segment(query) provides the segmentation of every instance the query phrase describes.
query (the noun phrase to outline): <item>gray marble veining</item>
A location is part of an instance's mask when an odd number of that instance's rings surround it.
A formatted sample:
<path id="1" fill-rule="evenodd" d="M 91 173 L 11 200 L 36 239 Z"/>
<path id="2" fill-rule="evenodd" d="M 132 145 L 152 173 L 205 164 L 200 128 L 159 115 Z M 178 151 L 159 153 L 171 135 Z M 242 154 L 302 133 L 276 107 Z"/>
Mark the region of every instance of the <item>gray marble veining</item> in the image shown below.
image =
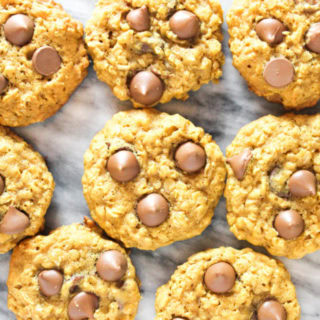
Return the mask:
<path id="1" fill-rule="evenodd" d="M 130 103 L 120 103 L 112 94 L 109 88 L 97 79 L 91 66 L 88 76 L 63 109 L 55 116 L 43 123 L 15 130 L 38 150 L 46 158 L 48 165 L 54 176 L 57 185 L 52 204 L 47 214 L 46 229 L 53 229 L 61 225 L 81 221 L 89 212 L 82 194 L 81 178 L 83 171 L 83 155 L 95 133 L 102 128 L 107 120 L 117 111 L 130 108 Z M 163 111 L 181 114 L 213 135 L 223 151 L 243 125 L 261 116 L 271 113 L 276 115 L 284 113 L 284 109 L 278 105 L 269 103 L 250 92 L 238 73 L 233 67 L 231 55 L 227 45 L 227 28 L 224 24 L 226 64 L 224 68 L 224 75 L 220 83 L 216 85 L 208 84 L 192 95 L 187 102 L 174 101 L 159 108 Z M 133 250 L 131 255 L 142 283 L 142 298 L 137 320 L 148 320 L 154 317 L 154 298 L 157 287 L 167 282 L 178 264 L 184 263 L 191 254 L 207 248 L 223 246 L 232 246 L 238 248 L 243 248 L 251 245 L 243 241 L 237 241 L 229 231 L 225 216 L 226 211 L 224 198 L 218 207 L 212 224 L 201 236 L 150 252 Z M 281 259 L 290 271 L 298 293 L 298 297 L 302 307 L 302 320 L 320 320 L 319 306 L 320 288 L 320 251 L 297 261 L 285 259 Z M 14 315 L 7 310 L 6 303 L 7 295 L 6 280 L 10 254 L 0 255 L 0 320 L 15 319 Z M 58 0 L 68 12 L 85 23 L 91 14 L 94 6 L 95 0 Z M 226 13 L 233 0 L 222 0 L 223 9 Z M 304 112 L 311 113 L 317 112 L 317 107 Z M 260 247 L 254 249 L 266 253 Z"/>

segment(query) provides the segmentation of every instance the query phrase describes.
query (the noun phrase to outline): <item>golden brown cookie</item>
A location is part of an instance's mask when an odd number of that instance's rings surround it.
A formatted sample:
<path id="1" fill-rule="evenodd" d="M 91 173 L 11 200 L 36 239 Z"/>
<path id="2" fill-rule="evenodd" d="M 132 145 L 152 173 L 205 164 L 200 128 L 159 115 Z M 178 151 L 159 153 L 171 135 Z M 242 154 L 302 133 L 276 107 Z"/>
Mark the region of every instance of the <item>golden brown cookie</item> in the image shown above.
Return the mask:
<path id="1" fill-rule="evenodd" d="M 0 253 L 4 253 L 12 249 L 22 239 L 28 236 L 33 236 L 43 227 L 45 214 L 50 204 L 54 188 L 54 183 L 53 178 L 40 154 L 36 152 L 25 142 L 6 128 L 0 126 Z"/>
<path id="2" fill-rule="evenodd" d="M 51 0 L 1 0 L 0 5 L 0 23 L 1 27 L 0 40 L 1 59 L 0 64 L 0 124 L 8 126 L 24 126 L 44 120 L 56 113 L 67 101 L 71 94 L 82 81 L 86 75 L 89 62 L 83 40 L 83 25 L 66 13 L 60 5 Z"/>
<path id="3" fill-rule="evenodd" d="M 75 224 L 59 228 L 47 236 L 39 236 L 23 241 L 14 251 L 11 259 L 8 283 L 8 306 L 15 314 L 19 320 L 26 319 L 53 320 L 72 320 L 89 319 L 102 320 L 106 319 L 125 320 L 133 320 L 137 311 L 140 298 L 139 289 L 134 267 L 124 249 L 114 242 L 102 238 L 100 232 L 88 218 L 85 225 Z"/>
<path id="4" fill-rule="evenodd" d="M 250 249 L 239 250 L 221 247 L 223 248 L 213 249 L 198 253 L 190 257 L 186 263 L 178 267 L 168 283 L 157 289 L 156 306 L 156 320 L 179 320 L 183 319 L 216 320 L 224 319 L 233 320 L 268 320 L 272 319 L 283 320 L 300 320 L 300 307 L 296 297 L 295 288 L 290 279 L 289 274 L 282 263 L 276 260 L 255 252 Z"/>
<path id="5" fill-rule="evenodd" d="M 154 106 L 159 102 L 164 104 L 174 98 L 186 100 L 190 90 L 198 90 L 200 86 L 212 80 L 216 82 L 221 77 L 224 58 L 222 51 L 222 34 L 220 28 L 223 21 L 222 9 L 218 0 L 203 0 L 199 1 L 189 0 L 99 0 L 93 14 L 86 27 L 86 41 L 99 79 L 107 83 L 120 100 L 131 100 L 135 107 Z"/>
<path id="6" fill-rule="evenodd" d="M 123 242 L 126 247 L 135 247 L 147 250 L 152 250 L 169 244 L 173 242 L 190 238 L 200 234 L 210 224 L 213 214 L 213 210 L 217 204 L 223 191 L 226 171 L 223 154 L 209 134 L 205 134 L 202 128 L 195 127 L 192 123 L 179 115 L 171 115 L 150 109 L 121 112 L 116 114 L 94 138 L 84 158 L 84 165 L 85 171 L 82 179 L 85 197 L 93 217 L 98 223 L 110 236 Z"/>
<path id="7" fill-rule="evenodd" d="M 249 88 L 258 95 L 264 97 L 269 101 L 281 103 L 288 109 L 299 109 L 314 106 L 320 98 L 320 84 L 318 80 L 320 75 L 320 1 L 308 1 L 292 0 L 284 1 L 272 0 L 268 1 L 254 0 L 235 0 L 227 16 L 230 38 L 230 47 L 233 54 L 233 63 L 248 83 Z"/>
<path id="8" fill-rule="evenodd" d="M 246 240 L 255 245 L 264 246 L 271 254 L 291 258 L 300 258 L 307 254 L 320 249 L 320 236 L 319 232 L 320 224 L 319 208 L 320 200 L 319 190 L 320 168 L 320 115 L 307 116 L 289 114 L 281 117 L 267 116 L 259 119 L 247 125 L 241 129 L 232 143 L 227 149 L 228 177 L 225 193 L 228 213 L 227 218 L 231 230 L 238 239 Z"/>

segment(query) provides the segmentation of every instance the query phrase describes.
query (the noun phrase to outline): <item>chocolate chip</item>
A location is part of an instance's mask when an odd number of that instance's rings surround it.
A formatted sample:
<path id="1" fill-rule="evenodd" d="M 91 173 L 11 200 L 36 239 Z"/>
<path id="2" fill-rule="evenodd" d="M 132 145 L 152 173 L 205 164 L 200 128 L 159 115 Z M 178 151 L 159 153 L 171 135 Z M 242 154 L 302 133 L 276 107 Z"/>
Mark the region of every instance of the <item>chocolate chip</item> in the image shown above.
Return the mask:
<path id="1" fill-rule="evenodd" d="M 6 89 L 8 85 L 8 82 L 6 78 L 1 74 L 0 75 L 0 94 L 2 94 Z"/>
<path id="2" fill-rule="evenodd" d="M 99 305 L 99 300 L 97 296 L 93 294 L 84 292 L 82 292 L 73 297 L 73 298 L 70 302 L 68 308 L 68 315 L 70 320 L 87 320 L 85 319 L 93 320 L 95 311 L 98 309 Z"/>
<path id="3" fill-rule="evenodd" d="M 236 278 L 236 274 L 234 268 L 228 263 L 224 262 L 220 262 L 213 265 L 207 269 L 204 280 L 206 285 L 212 292 L 217 293 L 226 293 L 230 291 L 233 287 L 235 283 Z"/>
<path id="4" fill-rule="evenodd" d="M 245 149 L 245 150 L 238 154 L 232 157 L 227 159 L 227 163 L 230 165 L 235 175 L 238 180 L 243 180 L 247 167 L 249 163 L 252 158 L 252 153 L 250 149 Z"/>
<path id="5" fill-rule="evenodd" d="M 268 62 L 265 68 L 264 73 L 263 75 L 266 82 L 271 86 L 277 88 L 281 88 L 286 86 L 293 82 L 295 73 L 294 67 L 292 63 L 288 60 L 284 58 L 275 58 Z"/>
<path id="6" fill-rule="evenodd" d="M 196 144 L 192 142 L 186 142 L 179 146 L 176 151 L 174 157 L 176 161 L 177 166 L 182 170 L 188 173 L 194 173 L 199 171 L 205 166 L 206 162 L 206 154 L 203 148 L 197 144 Z"/>
<path id="7" fill-rule="evenodd" d="M 5 180 L 0 174 L 0 195 L 2 195 L 5 189 Z"/>
<path id="8" fill-rule="evenodd" d="M 38 48 L 34 53 L 32 59 L 33 66 L 38 73 L 45 76 L 49 76 L 54 74 L 55 73 L 60 69 L 61 65 L 61 59 L 57 51 L 53 48 L 49 46 L 45 46 Z"/>
<path id="9" fill-rule="evenodd" d="M 180 10 L 182 11 L 178 11 L 171 17 L 169 22 L 171 30 L 181 39 L 183 40 L 187 40 L 195 37 L 198 35 L 200 28 L 200 24 L 199 20 L 196 15 L 190 12 L 185 10 Z"/>
<path id="10" fill-rule="evenodd" d="M 303 219 L 299 213 L 294 210 L 287 210 L 279 213 L 279 214 L 276 218 L 274 223 L 275 227 L 279 234 L 279 236 L 287 240 L 291 240 L 296 238 L 300 236 L 303 232 L 305 224 L 304 223 Z"/>
<path id="11" fill-rule="evenodd" d="M 130 151 L 124 150 L 120 150 L 114 154 L 110 157 L 107 164 L 107 168 L 112 178 L 119 182 L 128 182 L 134 179 L 138 175 L 140 171 L 140 167 L 138 162 L 134 154 Z"/>
<path id="12" fill-rule="evenodd" d="M 163 94 L 164 90 L 164 86 L 160 78 L 152 72 L 148 71 L 142 71 L 135 75 L 131 81 L 130 86 L 130 93 L 132 98 L 139 103 L 146 105 L 151 105 L 159 101 Z"/>
<path id="13" fill-rule="evenodd" d="M 23 213 L 17 209 L 13 207 L 10 207 L 6 214 L 4 216 L 0 224 L 0 233 L 2 233 L 10 235 L 21 233 L 23 232 L 29 227 L 30 223 L 29 217 L 28 217 Z"/>
<path id="14" fill-rule="evenodd" d="M 41 293 L 47 297 L 50 297 L 59 294 L 60 291 L 63 283 L 64 279 L 63 275 L 58 271 L 56 270 L 43 270 L 38 276 L 38 280 L 40 291 Z"/>
<path id="15" fill-rule="evenodd" d="M 311 26 L 307 33 L 306 38 L 306 45 L 309 50 L 316 53 L 320 53 L 320 23 L 316 23 L 312 25 Z"/>
<path id="16" fill-rule="evenodd" d="M 128 266 L 126 257 L 120 252 L 116 250 L 111 250 L 105 252 L 101 254 L 96 264 L 97 272 L 103 280 L 112 282 L 120 280 L 125 274 L 127 270 Z"/>
<path id="17" fill-rule="evenodd" d="M 148 9 L 145 5 L 141 8 L 133 10 L 127 15 L 126 19 L 130 27 L 136 31 L 140 32 L 149 30 L 150 26 L 150 18 L 149 14 Z"/>
<path id="18" fill-rule="evenodd" d="M 286 28 L 282 22 L 276 19 L 268 18 L 270 19 L 264 19 L 259 22 L 256 26 L 256 31 L 260 39 L 266 42 L 271 45 L 275 45 L 280 43 L 283 41 L 284 37 L 283 33 L 286 29 Z"/>
<path id="19" fill-rule="evenodd" d="M 287 314 L 285 309 L 282 304 L 274 300 L 270 300 L 265 302 L 258 308 L 257 316 L 259 320 L 286 320 L 287 318 Z"/>
<path id="20" fill-rule="evenodd" d="M 6 39 L 11 43 L 18 46 L 22 46 L 25 45 L 31 41 L 33 36 L 34 30 L 34 24 L 32 20 L 27 16 L 23 14 L 18 14 L 11 16 L 4 25 L 4 31 Z"/>
<path id="21" fill-rule="evenodd" d="M 143 224 L 149 227 L 154 227 L 158 226 L 164 222 L 167 218 L 169 214 L 169 205 L 166 199 L 161 195 L 156 193 L 152 193 L 140 200 L 137 206 L 137 214 Z"/>
<path id="22" fill-rule="evenodd" d="M 291 195 L 297 197 L 303 197 L 312 196 L 316 195 L 316 183 L 317 183 L 315 175 L 311 172 L 307 170 L 299 170 L 292 175 L 288 181 L 288 185 Z"/>

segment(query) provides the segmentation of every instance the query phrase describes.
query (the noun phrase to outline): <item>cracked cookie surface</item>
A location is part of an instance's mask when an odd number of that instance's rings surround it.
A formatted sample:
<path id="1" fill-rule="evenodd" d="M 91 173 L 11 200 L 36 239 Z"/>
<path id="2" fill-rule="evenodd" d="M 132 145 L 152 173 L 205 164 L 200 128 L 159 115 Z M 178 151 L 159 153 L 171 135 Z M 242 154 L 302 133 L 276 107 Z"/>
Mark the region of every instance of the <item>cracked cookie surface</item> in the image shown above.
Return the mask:
<path id="1" fill-rule="evenodd" d="M 156 297 L 156 320 L 192 319 L 207 320 L 219 320 L 223 318 L 231 320 L 242 320 L 255 319 L 258 312 L 260 319 L 279 319 L 296 320 L 300 319 L 300 307 L 297 300 L 294 286 L 290 280 L 290 276 L 282 263 L 276 260 L 255 252 L 250 249 L 238 250 L 231 248 L 217 248 L 198 253 L 190 257 L 187 262 L 177 268 L 168 283 L 158 289 Z M 236 278 L 231 289 L 224 293 L 214 293 L 208 288 L 208 284 L 216 282 L 220 287 L 226 278 L 213 277 L 208 275 L 209 269 L 222 263 L 233 268 Z M 271 301 L 278 306 L 278 310 L 274 311 L 267 305 Z M 262 317 L 260 313 L 266 310 L 270 312 L 268 317 Z M 228 275 L 222 267 L 220 274 Z"/>
<path id="2" fill-rule="evenodd" d="M 297 1 L 291 0 L 287 1 L 235 0 L 227 16 L 230 38 L 230 47 L 233 54 L 233 63 L 247 82 L 250 89 L 260 96 L 264 97 L 269 101 L 281 103 L 288 109 L 301 109 L 315 105 L 320 97 L 320 85 L 318 80 L 320 73 L 320 28 L 317 24 L 320 20 L 320 3 L 315 1 Z"/>
<path id="3" fill-rule="evenodd" d="M 89 62 L 83 39 L 83 25 L 66 13 L 61 6 L 50 0 L 1 0 L 0 5 L 0 22 L 1 26 L 0 39 L 0 52 L 1 56 L 0 69 L 0 77 L 3 77 L 0 86 L 0 124 L 8 126 L 24 126 L 44 120 L 56 113 L 67 101 L 71 94 L 82 81 L 86 75 Z M 25 42 L 19 42 L 22 31 L 29 32 L 30 37 L 26 37 Z M 48 47 L 52 49 L 48 54 Z M 24 30 L 28 24 L 28 29 Z M 21 22 L 21 14 L 23 17 Z"/>
<path id="4" fill-rule="evenodd" d="M 320 143 L 320 115 L 297 115 L 289 114 L 281 117 L 269 116 L 263 117 L 247 125 L 240 130 L 231 145 L 227 148 L 228 176 L 225 194 L 227 201 L 227 219 L 231 230 L 239 240 L 246 240 L 255 245 L 264 246 L 271 254 L 291 258 L 300 258 L 307 254 L 320 249 L 319 185 L 320 171 L 320 159 L 319 155 Z M 236 175 L 240 167 L 244 169 L 241 177 Z M 245 152 L 250 155 L 245 162 L 242 156 Z"/>
<path id="5" fill-rule="evenodd" d="M 25 142 L 6 128 L 0 126 L 0 253 L 5 253 L 11 249 L 22 239 L 28 236 L 33 236 L 43 227 L 45 214 L 50 204 L 54 188 L 54 183 L 53 178 L 46 165 L 44 160 L 40 154 L 36 152 Z"/>
<path id="6" fill-rule="evenodd" d="M 202 84 L 214 81 L 221 77 L 224 58 L 221 47 L 222 35 L 220 29 L 223 19 L 221 6 L 217 0 L 121 0 L 117 1 L 107 0 L 99 0 L 93 15 L 86 27 L 86 41 L 99 79 L 107 83 L 120 100 L 131 100 L 135 107 L 152 106 L 158 102 L 165 103 L 175 98 L 184 100 L 188 98 L 188 90 L 198 90 Z M 130 86 L 130 82 L 139 71 L 149 71 L 163 83 L 163 87 L 157 89 L 162 91 L 151 99 L 141 99 Z M 179 11 L 179 15 L 172 20 L 170 19 Z"/>
<path id="7" fill-rule="evenodd" d="M 108 235 L 123 242 L 126 247 L 136 247 L 141 249 L 152 250 L 162 246 L 168 245 L 173 242 L 190 238 L 200 234 L 211 222 L 214 207 L 216 206 L 223 191 L 226 172 L 224 158 L 222 153 L 209 134 L 205 134 L 202 128 L 195 127 L 192 123 L 179 115 L 170 115 L 150 109 L 121 112 L 116 114 L 94 138 L 84 157 L 84 175 L 82 180 L 84 193 L 93 218 L 106 231 Z M 119 173 L 113 164 L 117 163 L 114 155 L 119 156 Z M 121 182 L 115 179 L 130 177 Z"/>
<path id="8" fill-rule="evenodd" d="M 124 249 L 115 242 L 102 238 L 100 230 L 96 228 L 92 222 L 86 219 L 86 225 L 75 224 L 68 226 L 64 226 L 54 231 L 49 236 L 39 236 L 23 241 L 14 251 L 11 259 L 8 283 L 8 306 L 16 315 L 19 320 L 37 319 L 42 320 L 73 320 L 90 318 L 98 320 L 107 319 L 126 320 L 133 319 L 137 311 L 140 295 L 134 266 Z M 97 264 L 101 255 L 110 252 L 117 252 L 124 260 L 124 269 L 117 281 L 109 281 L 102 279 L 99 273 L 102 267 Z M 115 273 L 117 260 L 110 260 L 114 267 L 113 271 L 106 262 L 103 270 Z M 58 279 L 43 272 L 49 272 L 60 275 Z M 47 289 L 57 289 L 53 292 Z M 75 308 L 74 300 L 78 303 Z"/>

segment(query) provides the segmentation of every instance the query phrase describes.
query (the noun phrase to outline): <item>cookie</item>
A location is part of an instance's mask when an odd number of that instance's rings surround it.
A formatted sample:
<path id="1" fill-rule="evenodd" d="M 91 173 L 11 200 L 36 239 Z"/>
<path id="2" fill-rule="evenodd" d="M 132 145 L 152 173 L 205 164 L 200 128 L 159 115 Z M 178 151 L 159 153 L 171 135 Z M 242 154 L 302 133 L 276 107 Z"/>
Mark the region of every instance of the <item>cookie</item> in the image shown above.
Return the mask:
<path id="1" fill-rule="evenodd" d="M 312 0 L 308 1 L 296 0 L 280 1 L 274 0 L 269 1 L 255 0 L 235 0 L 227 16 L 230 38 L 230 47 L 233 54 L 233 63 L 247 82 L 250 89 L 258 95 L 264 97 L 269 101 L 281 103 L 288 109 L 300 109 L 314 106 L 320 98 L 320 82 L 318 81 L 320 74 L 320 2 Z"/>
<path id="2" fill-rule="evenodd" d="M 153 109 L 124 111 L 116 114 L 94 138 L 84 157 L 84 175 L 82 180 L 84 193 L 93 218 L 111 237 L 119 240 L 127 247 L 135 247 L 147 250 L 152 250 L 169 244 L 175 241 L 187 239 L 200 234 L 211 222 L 214 207 L 216 206 L 223 191 L 226 172 L 224 158 L 219 148 L 209 134 L 205 134 L 203 129 L 196 127 L 189 121 L 178 115 L 170 115 L 158 112 Z"/>
<path id="3" fill-rule="evenodd" d="M 0 253 L 4 253 L 15 247 L 20 240 L 28 236 L 33 236 L 43 227 L 45 214 L 50 204 L 54 188 L 54 183 L 53 178 L 40 154 L 36 152 L 25 142 L 6 128 L 0 126 Z"/>
<path id="4" fill-rule="evenodd" d="M 133 320 L 137 311 L 140 296 L 139 289 L 134 267 L 124 249 L 114 242 L 101 237 L 101 233 L 90 220 L 86 219 L 86 225 L 75 224 L 59 228 L 47 236 L 38 236 L 24 241 L 16 247 L 11 258 L 8 282 L 8 308 L 15 313 L 17 319 L 62 320 L 71 320 L 92 319 L 99 320 L 106 319 Z"/>
<path id="5" fill-rule="evenodd" d="M 203 0 L 199 1 L 189 0 L 99 0 L 92 17 L 86 25 L 86 42 L 88 46 L 89 52 L 93 59 L 95 69 L 100 80 L 106 82 L 120 100 L 131 100 L 135 107 L 151 107 L 159 103 L 165 103 L 174 98 L 186 100 L 190 90 L 198 90 L 200 86 L 211 81 L 216 82 L 221 77 L 224 60 L 221 43 L 223 38 L 220 28 L 223 21 L 222 9 L 218 0 Z"/>
<path id="6" fill-rule="evenodd" d="M 227 149 L 228 177 L 225 193 L 228 213 L 227 218 L 231 230 L 238 239 L 246 240 L 255 245 L 264 246 L 271 254 L 291 258 L 300 258 L 307 254 L 320 249 L 320 218 L 318 210 L 320 199 L 318 182 L 320 178 L 320 115 L 306 116 L 289 114 L 281 117 L 269 116 L 263 117 L 247 125 L 241 129 L 232 143 Z"/>
<path id="7" fill-rule="evenodd" d="M 0 38 L 1 61 L 0 66 L 0 124 L 14 127 L 27 125 L 44 120 L 56 113 L 67 101 L 71 94 L 82 81 L 86 75 L 89 62 L 83 39 L 83 25 L 66 13 L 60 5 L 51 0 L 5 0 L 0 3 L 0 23 L 1 27 Z"/>
<path id="8" fill-rule="evenodd" d="M 164 285 L 157 290 L 156 303 L 156 320 L 178 320 L 182 319 L 189 320 L 193 319 L 210 320 L 226 319 L 231 320 L 268 320 L 272 319 L 283 320 L 300 320 L 300 307 L 296 297 L 295 288 L 290 279 L 289 274 L 282 263 L 276 260 L 255 252 L 250 249 L 238 250 L 224 247 L 216 249 L 212 249 L 192 255 L 186 263 L 178 267 L 167 284 Z"/>

